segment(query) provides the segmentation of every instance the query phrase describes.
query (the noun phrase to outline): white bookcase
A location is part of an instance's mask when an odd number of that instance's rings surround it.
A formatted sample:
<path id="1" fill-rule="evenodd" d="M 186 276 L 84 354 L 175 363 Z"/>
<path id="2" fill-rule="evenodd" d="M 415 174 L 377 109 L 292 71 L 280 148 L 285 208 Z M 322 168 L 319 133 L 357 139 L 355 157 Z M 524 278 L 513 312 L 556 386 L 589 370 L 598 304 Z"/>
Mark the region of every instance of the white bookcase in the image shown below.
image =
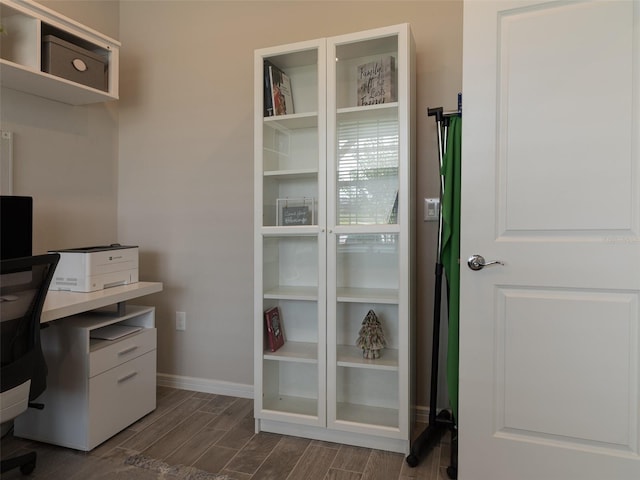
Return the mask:
<path id="1" fill-rule="evenodd" d="M 4 30 L 0 39 L 0 81 L 2 86 L 73 105 L 97 103 L 118 99 L 119 55 L 119 42 L 31 0 L 0 0 L 0 23 Z M 47 35 L 52 35 L 95 54 L 102 58 L 106 66 L 106 87 L 105 91 L 50 74 L 45 71 L 42 63 L 44 46 L 43 41 Z"/>
<path id="2" fill-rule="evenodd" d="M 400 25 L 255 51 L 255 404 L 256 429 L 408 453 L 412 415 L 413 348 L 410 341 L 413 323 L 413 183 L 414 179 L 413 42 L 408 24 Z M 382 103 L 358 107 L 358 66 L 391 58 L 395 69 L 377 87 L 396 91 Z M 274 116 L 265 116 L 265 59 L 290 77 L 295 112 Z M 368 311 L 373 310 L 381 322 L 388 345 L 377 360 L 367 360 L 355 344 L 361 324 Z M 286 343 L 274 353 L 267 348 L 263 311 L 276 305 L 280 308 Z M 286 207 L 313 209 L 302 222 L 286 223 Z"/>

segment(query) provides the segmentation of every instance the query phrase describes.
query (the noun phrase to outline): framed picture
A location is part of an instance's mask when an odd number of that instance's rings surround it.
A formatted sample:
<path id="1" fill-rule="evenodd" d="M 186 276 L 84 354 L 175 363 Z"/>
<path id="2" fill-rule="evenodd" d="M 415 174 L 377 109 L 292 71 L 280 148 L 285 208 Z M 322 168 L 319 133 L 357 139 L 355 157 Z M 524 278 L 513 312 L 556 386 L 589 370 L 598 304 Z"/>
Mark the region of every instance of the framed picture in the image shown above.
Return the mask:
<path id="1" fill-rule="evenodd" d="M 276 200 L 277 216 L 277 226 L 289 226 L 312 225 L 316 225 L 315 212 L 315 198 L 311 197 L 303 197 L 299 198 L 282 198 Z"/>

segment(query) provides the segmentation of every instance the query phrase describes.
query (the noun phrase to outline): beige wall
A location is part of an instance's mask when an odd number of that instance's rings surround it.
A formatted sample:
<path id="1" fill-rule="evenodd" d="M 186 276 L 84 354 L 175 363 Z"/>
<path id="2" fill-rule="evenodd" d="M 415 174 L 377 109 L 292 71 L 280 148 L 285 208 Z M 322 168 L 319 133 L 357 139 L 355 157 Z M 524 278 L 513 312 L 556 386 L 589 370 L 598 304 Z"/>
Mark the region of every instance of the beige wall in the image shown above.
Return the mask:
<path id="1" fill-rule="evenodd" d="M 159 372 L 210 381 L 246 385 L 253 384 L 252 324 L 253 112 L 253 53 L 254 49 L 406 22 L 412 26 L 417 52 L 418 172 L 416 195 L 421 219 L 423 197 L 438 196 L 436 132 L 433 119 L 425 117 L 427 107 L 455 108 L 457 92 L 461 89 L 462 37 L 462 1 L 305 1 L 120 1 L 49 1 L 43 3 L 122 41 L 120 102 L 86 107 L 71 107 L 2 89 L 2 127 L 7 123 L 17 134 L 17 192 L 36 196 L 36 245 L 40 250 L 118 241 L 141 246 L 141 279 L 164 281 L 165 291 L 145 300 L 157 306 Z M 436 225 L 417 221 L 418 304 L 418 404 L 428 405 Z M 187 312 L 187 331 L 178 333 L 174 328 L 175 311 Z"/>
<path id="2" fill-rule="evenodd" d="M 163 280 L 166 292 L 157 298 L 159 334 L 159 372 L 245 384 L 253 382 L 252 328 L 253 108 L 253 53 L 254 49 L 407 22 L 412 25 L 417 54 L 418 168 L 417 191 L 422 216 L 421 198 L 438 196 L 436 133 L 433 118 L 426 118 L 427 106 L 454 108 L 461 85 L 462 2 L 455 1 L 328 2 L 324 1 L 289 2 L 125 1 L 121 3 L 122 64 L 121 69 L 119 197 L 118 223 L 120 240 L 142 245 L 142 278 Z M 428 404 L 433 279 L 436 225 L 418 221 L 418 326 L 419 404 Z M 176 332 L 174 326 L 175 311 L 187 312 L 187 331 Z"/>
<path id="3" fill-rule="evenodd" d="M 68 17 L 74 20 L 92 28 L 103 34 L 111 37 L 115 39 L 119 39 L 120 1 L 118 0 L 38 0 L 39 3 Z"/>

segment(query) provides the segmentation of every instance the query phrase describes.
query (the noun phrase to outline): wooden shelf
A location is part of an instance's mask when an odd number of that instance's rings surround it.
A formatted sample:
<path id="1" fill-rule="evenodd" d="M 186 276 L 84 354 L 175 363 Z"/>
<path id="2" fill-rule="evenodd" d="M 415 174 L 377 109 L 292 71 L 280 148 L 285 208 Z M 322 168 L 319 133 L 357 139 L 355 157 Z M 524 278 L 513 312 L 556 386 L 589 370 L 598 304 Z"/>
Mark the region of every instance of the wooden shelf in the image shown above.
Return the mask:
<path id="1" fill-rule="evenodd" d="M 265 171 L 264 174 L 265 177 L 282 177 L 288 179 L 315 178 L 318 174 L 317 168 L 315 169 L 302 169 L 280 170 Z"/>
<path id="2" fill-rule="evenodd" d="M 299 236 L 317 236 L 320 231 L 319 227 L 316 225 L 310 225 L 306 226 L 275 226 L 263 227 L 261 230 L 262 235 L 266 237 L 276 237 Z"/>
<path id="3" fill-rule="evenodd" d="M 0 45 L 0 82 L 3 87 L 12 89 L 72 105 L 80 105 L 106 102 L 118 99 L 119 55 L 120 42 L 104 35 L 31 0 L 0 0 L 0 17 L 6 30 Z M 47 34 L 53 34 L 70 40 L 75 44 L 100 55 L 105 59 L 107 68 L 107 91 L 103 91 L 50 74 L 42 70 L 42 38 Z"/>
<path id="4" fill-rule="evenodd" d="M 263 359 L 267 360 L 272 360 L 305 363 L 317 363 L 317 344 L 312 343 L 288 341 L 274 353 L 269 350 L 265 350 Z"/>
<path id="5" fill-rule="evenodd" d="M 399 294 L 398 290 L 390 289 L 362 288 L 338 288 L 337 295 L 337 302 L 367 303 L 397 304 L 399 300 Z"/>
<path id="6" fill-rule="evenodd" d="M 397 409 L 374 407 L 366 405 L 345 403 L 337 403 L 337 419 L 338 423 L 345 422 L 367 425 L 372 425 L 389 428 L 394 430 L 398 428 L 399 414 Z"/>
<path id="7" fill-rule="evenodd" d="M 365 359 L 360 348 L 348 345 L 337 345 L 337 366 L 341 367 L 364 368 L 362 369 L 381 370 L 398 371 L 398 349 L 386 348 L 382 350 L 380 359 Z"/>
<path id="8" fill-rule="evenodd" d="M 316 112 L 309 113 L 302 113 L 264 117 L 265 125 L 269 125 L 286 130 L 293 130 L 311 128 L 317 128 L 318 124 L 318 116 Z"/>
<path id="9" fill-rule="evenodd" d="M 279 286 L 264 292 L 264 299 L 271 299 L 293 300 L 306 301 L 317 301 L 318 297 L 318 291 L 317 287 L 307 287 L 299 286 L 301 287 L 289 286 Z"/>
<path id="10" fill-rule="evenodd" d="M 337 110 L 339 121 L 360 120 L 397 120 L 398 108 L 398 102 L 393 102 L 391 103 L 379 104 L 375 105 L 341 108 Z"/>
<path id="11" fill-rule="evenodd" d="M 317 417 L 317 405 L 318 403 L 316 399 L 315 399 L 282 395 L 283 396 L 271 397 L 265 397 L 263 400 L 263 409 L 281 412 L 296 415 L 302 415 L 312 417 Z"/>

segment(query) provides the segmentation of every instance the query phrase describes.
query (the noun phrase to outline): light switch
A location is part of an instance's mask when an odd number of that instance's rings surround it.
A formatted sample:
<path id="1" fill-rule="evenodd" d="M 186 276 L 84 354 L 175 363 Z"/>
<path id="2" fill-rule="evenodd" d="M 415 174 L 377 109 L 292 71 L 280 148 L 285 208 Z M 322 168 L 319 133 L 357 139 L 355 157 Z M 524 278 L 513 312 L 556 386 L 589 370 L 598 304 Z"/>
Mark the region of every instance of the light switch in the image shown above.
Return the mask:
<path id="1" fill-rule="evenodd" d="M 186 329 L 186 312 L 176 311 L 176 330 L 181 331 L 185 331 Z"/>
<path id="2" fill-rule="evenodd" d="M 424 198 L 424 221 L 437 221 L 439 218 L 439 214 L 440 202 L 438 198 Z"/>

